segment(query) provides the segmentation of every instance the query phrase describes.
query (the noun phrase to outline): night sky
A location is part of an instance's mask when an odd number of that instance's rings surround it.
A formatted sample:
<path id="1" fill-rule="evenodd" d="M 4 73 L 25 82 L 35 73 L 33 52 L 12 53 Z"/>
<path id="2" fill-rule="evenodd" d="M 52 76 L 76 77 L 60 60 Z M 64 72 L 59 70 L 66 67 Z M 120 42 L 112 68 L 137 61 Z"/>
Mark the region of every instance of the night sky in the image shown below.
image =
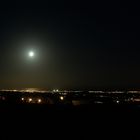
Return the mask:
<path id="1" fill-rule="evenodd" d="M 139 37 L 140 29 L 140 19 L 139 8 L 137 4 L 126 2 L 122 3 L 122 0 L 112 1 L 99 1 L 95 2 L 81 1 L 74 2 L 62 1 L 39 1 L 31 0 L 33 1 L 24 2 L 19 1 L 15 2 L 12 1 L 1 3 L 0 14 L 0 88 L 33 88 L 31 87 L 51 89 L 55 88 L 62 89 L 84 89 L 107 88 L 136 88 L 140 87 L 140 60 L 139 56 L 140 52 L 140 41 Z M 34 57 L 32 58 L 28 56 L 29 51 L 34 51 Z"/>

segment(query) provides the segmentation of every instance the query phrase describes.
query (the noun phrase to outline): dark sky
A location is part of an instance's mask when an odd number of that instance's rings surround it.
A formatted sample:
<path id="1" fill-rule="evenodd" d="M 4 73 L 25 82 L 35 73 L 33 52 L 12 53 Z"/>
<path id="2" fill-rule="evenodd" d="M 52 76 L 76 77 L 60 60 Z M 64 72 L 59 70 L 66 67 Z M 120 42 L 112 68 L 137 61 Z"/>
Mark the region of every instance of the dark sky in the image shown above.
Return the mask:
<path id="1" fill-rule="evenodd" d="M 10 2 L 1 3 L 0 14 L 0 88 L 19 88 L 32 87 L 52 89 L 52 88 L 67 89 L 83 89 L 106 88 L 125 88 L 140 87 L 140 60 L 139 56 L 140 50 L 140 41 L 139 37 L 140 29 L 140 17 L 138 4 L 126 2 L 122 3 L 122 0 L 112 1 L 102 1 L 98 0 L 93 2 L 83 1 L 67 2 L 69 1 L 37 1 L 34 0 L 26 2 L 16 1 L 17 2 L 9 1 Z M 35 55 L 33 59 L 28 57 L 28 53 L 30 50 L 34 51 Z"/>

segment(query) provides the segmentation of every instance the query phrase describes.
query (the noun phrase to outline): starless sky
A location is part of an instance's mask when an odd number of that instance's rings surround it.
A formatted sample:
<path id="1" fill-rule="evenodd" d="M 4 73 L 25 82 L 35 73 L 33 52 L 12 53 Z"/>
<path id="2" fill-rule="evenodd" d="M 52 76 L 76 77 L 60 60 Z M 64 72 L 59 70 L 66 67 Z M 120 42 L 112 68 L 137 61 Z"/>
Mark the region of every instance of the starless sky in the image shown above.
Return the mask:
<path id="1" fill-rule="evenodd" d="M 102 1 L 98 0 L 93 2 L 83 1 L 67 2 L 69 1 L 38 1 L 32 0 L 27 2 L 23 1 L 15 1 L 17 2 L 10 1 L 1 3 L 0 14 L 0 88 L 16 88 L 33 87 L 42 88 L 79 89 L 105 88 L 132 87 L 140 87 L 140 57 L 139 59 L 140 47 L 139 35 L 140 29 L 140 22 L 139 7 L 135 4 L 127 2 L 122 4 L 121 0 L 111 1 Z M 32 59 L 28 55 L 29 51 L 33 51 L 35 55 Z"/>

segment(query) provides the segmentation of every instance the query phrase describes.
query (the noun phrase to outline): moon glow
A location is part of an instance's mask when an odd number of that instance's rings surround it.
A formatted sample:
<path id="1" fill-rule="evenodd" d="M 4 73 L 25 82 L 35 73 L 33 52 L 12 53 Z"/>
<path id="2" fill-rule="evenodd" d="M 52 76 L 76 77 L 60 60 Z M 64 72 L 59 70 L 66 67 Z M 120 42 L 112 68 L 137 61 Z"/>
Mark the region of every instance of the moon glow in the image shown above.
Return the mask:
<path id="1" fill-rule="evenodd" d="M 30 51 L 28 54 L 30 58 L 31 56 L 31 58 L 35 56 L 33 55 L 35 55 L 33 51 Z"/>

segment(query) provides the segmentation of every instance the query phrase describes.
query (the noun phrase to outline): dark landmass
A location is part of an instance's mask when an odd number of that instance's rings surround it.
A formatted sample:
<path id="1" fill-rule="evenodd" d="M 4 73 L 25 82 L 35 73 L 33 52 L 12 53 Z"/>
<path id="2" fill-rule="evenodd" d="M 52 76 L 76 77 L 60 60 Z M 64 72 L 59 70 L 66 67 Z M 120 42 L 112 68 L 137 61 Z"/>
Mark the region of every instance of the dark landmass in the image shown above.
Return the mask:
<path id="1" fill-rule="evenodd" d="M 61 113 L 66 112 L 71 113 L 75 112 L 76 113 L 81 113 L 107 112 L 107 111 L 111 113 L 113 112 L 122 111 L 124 112 L 137 110 L 140 111 L 140 95 L 139 91 L 75 91 L 67 92 L 63 91 L 53 92 L 42 92 L 44 93 L 39 92 L 35 92 L 7 91 L 1 91 L 0 94 L 0 111 L 3 112 L 9 112 L 13 111 L 23 113 L 21 112 L 26 112 L 31 113 L 29 112 L 34 112 L 34 113 L 38 111 L 42 114 L 43 113 L 53 112 L 53 113 L 57 112 Z"/>
<path id="2" fill-rule="evenodd" d="M 86 137 L 86 139 L 93 138 L 118 138 L 122 137 L 127 138 L 131 137 L 133 138 L 138 136 L 135 134 L 139 130 L 135 127 L 139 125 L 140 111 L 140 96 L 139 92 L 132 92 L 128 91 L 118 92 L 89 92 L 72 92 L 68 93 L 64 92 L 37 93 L 35 92 L 31 93 L 23 92 L 19 92 L 1 91 L 0 96 L 0 113 L 1 125 L 2 131 L 9 132 L 15 127 L 17 133 L 26 138 L 29 133 L 32 139 L 37 137 L 42 139 L 44 137 L 50 138 L 54 138 L 57 136 L 58 139 L 67 138 L 72 138 L 70 139 Z"/>

